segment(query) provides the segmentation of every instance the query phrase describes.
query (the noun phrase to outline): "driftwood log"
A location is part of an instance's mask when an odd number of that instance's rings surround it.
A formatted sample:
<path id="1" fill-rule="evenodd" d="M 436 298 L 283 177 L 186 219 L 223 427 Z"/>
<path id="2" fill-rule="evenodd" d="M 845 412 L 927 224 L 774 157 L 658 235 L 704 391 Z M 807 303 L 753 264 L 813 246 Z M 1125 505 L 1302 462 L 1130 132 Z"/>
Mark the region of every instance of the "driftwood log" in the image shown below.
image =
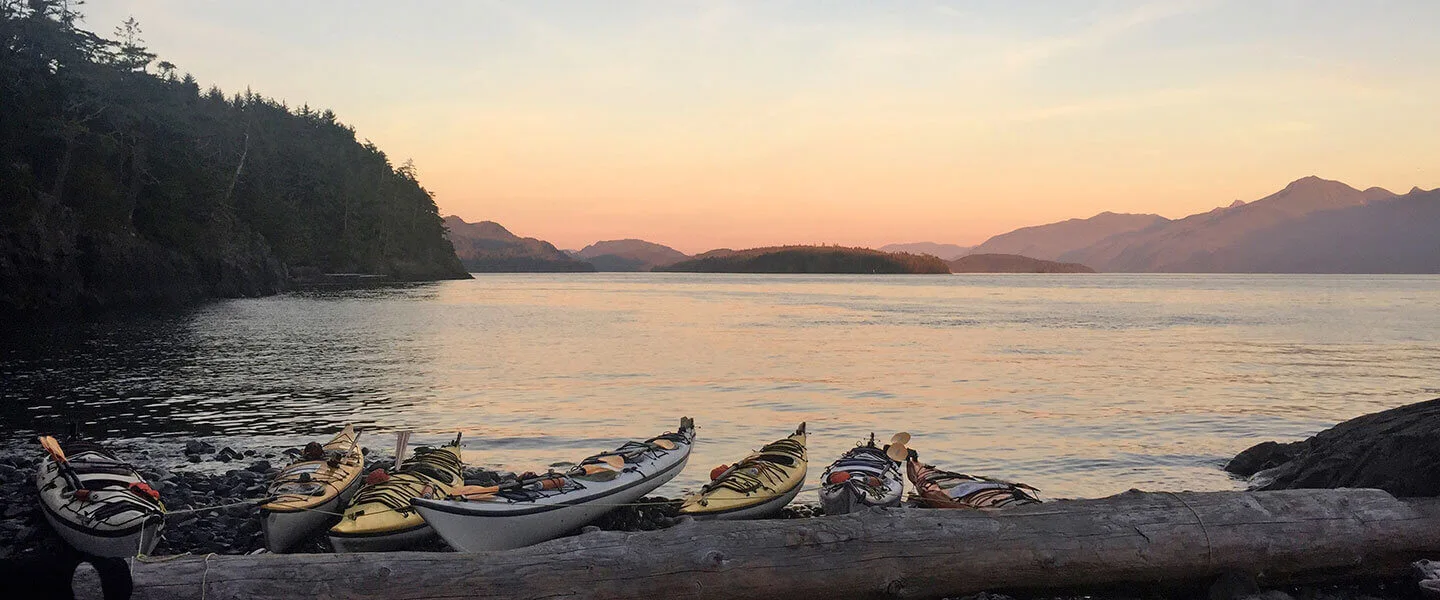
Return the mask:
<path id="1" fill-rule="evenodd" d="M 991 590 L 1034 590 L 1135 583 L 1198 581 L 1236 570 L 1251 573 L 1265 584 L 1298 583 L 1366 576 L 1404 577 L 1417 559 L 1440 554 L 1440 499 L 1399 500 L 1379 490 L 1289 490 L 1268 492 L 1128 493 L 1104 499 L 1055 502 L 994 512 L 951 510 L 897 509 L 810 519 L 727 522 L 684 522 L 667 530 L 637 533 L 594 532 L 517 550 L 485 553 L 395 553 L 322 555 L 191 556 L 132 560 L 135 599 L 259 600 L 303 597 L 345 599 L 578 598 L 866 598 L 932 598 Z M 95 581 L 77 579 L 77 597 L 100 597 Z"/>

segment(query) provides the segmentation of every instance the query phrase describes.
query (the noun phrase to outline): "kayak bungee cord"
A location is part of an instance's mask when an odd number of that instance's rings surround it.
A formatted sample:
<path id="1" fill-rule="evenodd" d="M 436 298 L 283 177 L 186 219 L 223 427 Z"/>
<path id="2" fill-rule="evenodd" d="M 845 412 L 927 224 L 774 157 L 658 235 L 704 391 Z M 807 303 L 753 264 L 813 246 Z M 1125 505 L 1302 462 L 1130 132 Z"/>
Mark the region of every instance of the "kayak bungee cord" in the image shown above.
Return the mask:
<path id="1" fill-rule="evenodd" d="M 717 489 L 724 488 L 747 494 L 754 491 L 783 481 L 786 474 L 783 467 L 779 465 L 776 458 L 793 465 L 804 457 L 805 448 L 802 444 L 792 439 L 787 438 L 765 445 L 760 451 L 731 467 L 714 481 L 702 487 L 701 494 Z M 763 474 L 765 481 L 760 481 Z"/>

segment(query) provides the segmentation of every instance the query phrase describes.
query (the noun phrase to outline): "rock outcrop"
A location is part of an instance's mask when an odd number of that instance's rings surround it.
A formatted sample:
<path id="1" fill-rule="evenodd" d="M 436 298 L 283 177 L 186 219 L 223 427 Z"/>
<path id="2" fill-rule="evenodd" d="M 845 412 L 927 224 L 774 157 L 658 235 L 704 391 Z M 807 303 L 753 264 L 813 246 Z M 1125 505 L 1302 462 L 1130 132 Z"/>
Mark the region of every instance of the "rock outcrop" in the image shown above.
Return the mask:
<path id="1" fill-rule="evenodd" d="M 1225 468 L 1228 472 L 1252 477 L 1253 487 L 1260 490 L 1311 488 L 1379 488 L 1399 497 L 1440 497 L 1440 398 L 1363 416 L 1344 422 L 1303 441 L 1287 444 L 1265 442 L 1239 453 Z"/>
<path id="2" fill-rule="evenodd" d="M 186 254 L 120 228 L 112 231 L 81 227 L 70 208 L 51 204 L 22 221 L 0 226 L 0 314 L 60 313 L 142 309 L 166 309 L 185 305 L 205 298 L 262 296 L 289 289 L 291 282 L 284 266 L 273 254 L 263 238 L 253 233 L 233 230 L 214 240 L 203 255 Z"/>

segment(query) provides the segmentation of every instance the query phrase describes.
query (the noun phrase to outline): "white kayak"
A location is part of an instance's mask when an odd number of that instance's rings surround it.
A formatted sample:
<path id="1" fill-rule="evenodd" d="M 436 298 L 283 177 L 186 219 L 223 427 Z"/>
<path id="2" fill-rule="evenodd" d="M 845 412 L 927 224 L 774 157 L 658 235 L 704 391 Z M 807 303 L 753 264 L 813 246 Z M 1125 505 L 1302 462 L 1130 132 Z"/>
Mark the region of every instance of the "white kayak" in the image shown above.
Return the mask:
<path id="1" fill-rule="evenodd" d="M 822 486 L 819 493 L 822 507 L 826 515 L 839 515 L 873 507 L 898 507 L 902 499 L 904 480 L 900 467 L 901 463 L 886 453 L 892 446 L 876 447 L 873 434 L 868 443 L 849 450 L 827 468 L 822 478 Z M 897 450 L 902 449 L 904 444 L 896 444 Z"/>
<path id="2" fill-rule="evenodd" d="M 101 557 L 130 557 L 149 554 L 158 542 L 164 523 L 165 510 L 156 493 L 132 467 L 98 445 L 72 442 L 69 454 L 47 455 L 37 471 L 37 485 L 44 515 L 49 523 L 70 546 L 85 554 Z"/>
<path id="3" fill-rule="evenodd" d="M 448 499 L 413 499 L 411 503 L 430 526 L 454 549 L 467 552 L 512 549 L 543 542 L 584 526 L 621 505 L 634 502 L 672 479 L 685 467 L 693 445 L 695 432 L 692 419 L 683 418 L 678 432 L 665 434 L 640 442 L 628 442 L 613 451 L 591 456 L 563 474 L 553 472 L 501 486 L 466 486 L 455 488 Z"/>

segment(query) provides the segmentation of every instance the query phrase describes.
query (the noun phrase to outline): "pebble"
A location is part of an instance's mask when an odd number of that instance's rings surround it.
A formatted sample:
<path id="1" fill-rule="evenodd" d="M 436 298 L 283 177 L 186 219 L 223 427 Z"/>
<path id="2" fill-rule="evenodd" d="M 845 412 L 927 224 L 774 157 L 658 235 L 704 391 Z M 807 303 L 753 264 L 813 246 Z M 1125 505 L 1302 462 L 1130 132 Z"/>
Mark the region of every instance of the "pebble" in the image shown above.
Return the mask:
<path id="1" fill-rule="evenodd" d="M 184 453 L 189 454 L 202 454 L 214 452 L 216 447 L 206 442 L 198 440 L 191 440 L 185 443 Z"/>

